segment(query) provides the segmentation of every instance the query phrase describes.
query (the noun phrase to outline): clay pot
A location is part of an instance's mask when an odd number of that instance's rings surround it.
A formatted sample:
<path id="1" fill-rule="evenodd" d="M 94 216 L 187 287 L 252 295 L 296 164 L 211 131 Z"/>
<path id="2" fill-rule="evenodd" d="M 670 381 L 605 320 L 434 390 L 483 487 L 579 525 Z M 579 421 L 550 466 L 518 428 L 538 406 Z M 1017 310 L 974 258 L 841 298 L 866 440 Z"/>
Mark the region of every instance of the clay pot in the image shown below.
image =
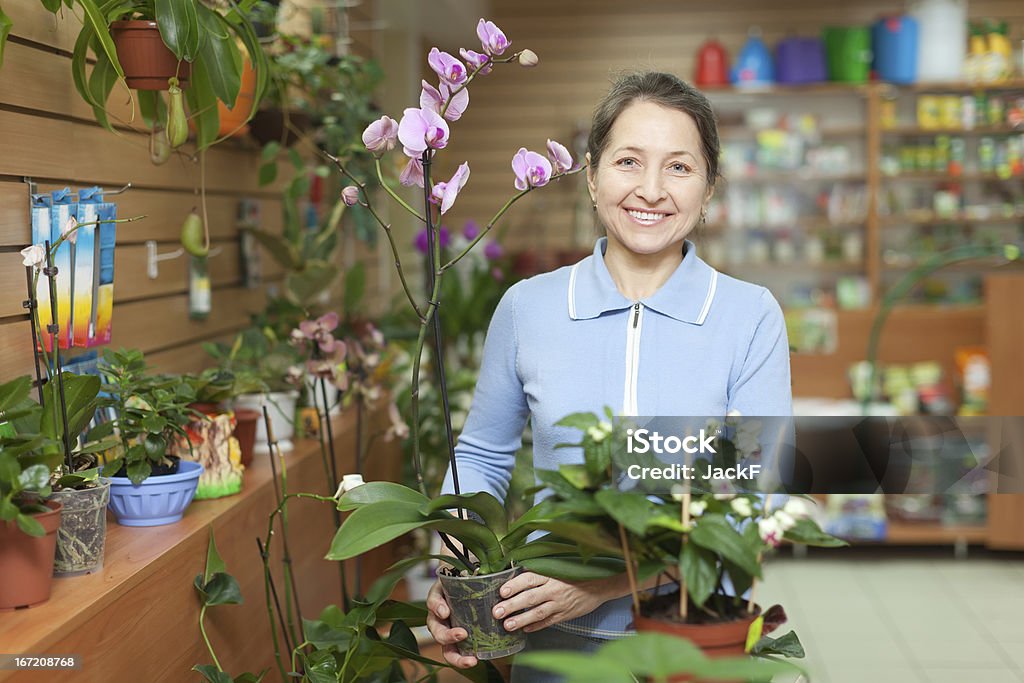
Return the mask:
<path id="1" fill-rule="evenodd" d="M 157 23 L 151 20 L 127 20 L 113 22 L 110 27 L 118 58 L 124 71 L 127 85 L 132 89 L 145 90 L 168 90 L 168 79 L 177 75 L 180 87 L 184 88 L 188 83 L 191 73 L 191 63 L 184 61 L 180 62 L 162 40 Z"/>
<path id="2" fill-rule="evenodd" d="M 44 502 L 49 511 L 31 515 L 44 527 L 45 535 L 41 537 L 30 536 L 21 531 L 14 521 L 0 522 L 0 607 L 0 612 L 35 606 L 46 601 L 50 598 L 58 530 L 60 526 L 62 504 L 49 500 Z"/>
<path id="3" fill-rule="evenodd" d="M 250 131 L 246 122 L 253 108 L 256 85 L 256 73 L 250 62 L 246 58 L 241 74 L 241 88 L 233 106 L 230 110 L 223 102 L 218 101 L 219 127 L 217 136 L 228 136 L 243 135 Z"/>
<path id="4" fill-rule="evenodd" d="M 249 409 L 235 409 L 236 426 L 234 432 L 234 436 L 238 440 L 241 453 L 241 462 L 243 466 L 248 467 L 253 463 L 257 426 L 262 417 L 261 411 Z"/>
<path id="5" fill-rule="evenodd" d="M 641 616 L 636 616 L 634 621 L 637 632 L 655 632 L 675 636 L 689 641 L 700 648 L 708 658 L 727 657 L 738 657 L 744 654 L 747 635 L 751 625 L 761 612 L 760 607 L 755 607 L 754 612 L 732 621 L 706 624 L 687 624 Z M 703 679 L 697 679 L 685 674 L 669 677 L 669 683 L 712 683 Z"/>

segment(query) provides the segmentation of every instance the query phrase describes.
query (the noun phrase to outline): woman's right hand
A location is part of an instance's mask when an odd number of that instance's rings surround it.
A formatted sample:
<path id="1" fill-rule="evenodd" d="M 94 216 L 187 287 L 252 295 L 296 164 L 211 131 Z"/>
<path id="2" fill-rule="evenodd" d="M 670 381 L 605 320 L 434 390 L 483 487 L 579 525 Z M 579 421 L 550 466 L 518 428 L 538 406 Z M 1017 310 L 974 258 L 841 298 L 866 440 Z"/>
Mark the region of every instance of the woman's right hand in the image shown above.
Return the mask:
<path id="1" fill-rule="evenodd" d="M 444 658 L 449 664 L 457 668 L 471 668 L 479 662 L 476 657 L 460 654 L 455 644 L 467 638 L 468 633 L 462 628 L 452 628 L 449 621 L 450 609 L 438 580 L 430 589 L 426 600 L 427 616 L 426 621 L 428 629 L 435 641 L 441 645 Z"/>

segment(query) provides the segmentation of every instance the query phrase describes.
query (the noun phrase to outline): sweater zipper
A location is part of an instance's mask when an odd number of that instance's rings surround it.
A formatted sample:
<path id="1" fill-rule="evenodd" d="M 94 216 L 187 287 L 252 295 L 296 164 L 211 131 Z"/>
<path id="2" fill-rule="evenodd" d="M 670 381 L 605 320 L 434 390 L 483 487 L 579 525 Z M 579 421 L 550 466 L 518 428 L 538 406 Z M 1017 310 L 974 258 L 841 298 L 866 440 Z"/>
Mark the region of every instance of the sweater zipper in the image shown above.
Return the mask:
<path id="1" fill-rule="evenodd" d="M 623 409 L 623 415 L 635 417 L 638 413 L 638 380 L 640 343 L 642 327 L 643 307 L 638 301 L 633 307 L 632 315 L 627 316 L 626 349 L 625 378 Z"/>

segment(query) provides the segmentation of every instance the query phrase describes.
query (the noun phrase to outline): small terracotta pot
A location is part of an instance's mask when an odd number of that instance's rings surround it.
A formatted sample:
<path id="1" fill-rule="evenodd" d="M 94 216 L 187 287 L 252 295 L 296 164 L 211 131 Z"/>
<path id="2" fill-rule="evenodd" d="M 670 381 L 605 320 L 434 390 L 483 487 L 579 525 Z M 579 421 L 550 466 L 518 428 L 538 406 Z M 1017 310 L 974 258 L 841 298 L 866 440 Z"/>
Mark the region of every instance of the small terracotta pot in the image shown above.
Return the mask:
<path id="1" fill-rule="evenodd" d="M 188 84 L 191 73 L 191 63 L 184 61 L 180 62 L 162 40 L 156 20 L 126 20 L 113 22 L 110 27 L 118 58 L 124 71 L 127 85 L 132 89 L 145 90 L 168 90 L 168 79 L 177 75 L 179 86 L 183 88 Z"/>
<path id="2" fill-rule="evenodd" d="M 743 656 L 745 652 L 746 639 L 751 625 L 761 612 L 760 607 L 755 607 L 755 611 L 738 619 L 728 622 L 705 624 L 687 624 L 641 616 L 636 616 L 634 622 L 637 632 L 655 632 L 675 636 L 689 641 L 700 648 L 708 658 Z M 685 674 L 668 678 L 670 683 L 711 683 Z M 717 683 L 727 683 L 721 680 Z"/>
<path id="3" fill-rule="evenodd" d="M 241 462 L 243 466 L 248 467 L 253 463 L 257 426 L 262 415 L 259 411 L 248 409 L 235 409 L 236 426 L 234 432 L 234 436 L 238 440 L 241 453 Z"/>
<path id="4" fill-rule="evenodd" d="M 212 416 L 224 412 L 218 403 L 210 402 L 194 402 L 189 404 L 189 408 L 208 416 Z"/>
<path id="5" fill-rule="evenodd" d="M 58 530 L 60 526 L 62 505 L 55 501 L 49 500 L 44 503 L 50 510 L 32 516 L 44 527 L 45 535 L 41 537 L 30 536 L 21 531 L 14 521 L 0 522 L 0 607 L 0 612 L 35 606 L 46 601 L 50 598 Z"/>

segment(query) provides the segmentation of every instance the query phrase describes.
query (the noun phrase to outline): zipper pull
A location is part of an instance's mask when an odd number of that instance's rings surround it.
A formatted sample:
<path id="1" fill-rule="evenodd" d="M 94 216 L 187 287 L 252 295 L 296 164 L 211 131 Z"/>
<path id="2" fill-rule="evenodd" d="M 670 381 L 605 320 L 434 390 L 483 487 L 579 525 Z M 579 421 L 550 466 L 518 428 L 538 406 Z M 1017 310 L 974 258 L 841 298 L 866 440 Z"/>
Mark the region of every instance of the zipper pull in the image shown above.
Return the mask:
<path id="1" fill-rule="evenodd" d="M 639 302 L 634 305 L 634 317 L 632 326 L 635 330 L 636 326 L 637 328 L 640 309 L 640 304 Z"/>

